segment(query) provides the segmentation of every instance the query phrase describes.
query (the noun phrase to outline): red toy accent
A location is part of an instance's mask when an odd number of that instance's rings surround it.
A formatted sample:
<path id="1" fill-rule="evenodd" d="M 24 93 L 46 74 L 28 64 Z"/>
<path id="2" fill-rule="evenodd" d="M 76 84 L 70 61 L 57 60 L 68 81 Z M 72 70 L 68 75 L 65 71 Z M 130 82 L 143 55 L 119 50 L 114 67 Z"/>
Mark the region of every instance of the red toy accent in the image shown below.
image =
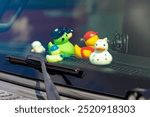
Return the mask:
<path id="1" fill-rule="evenodd" d="M 84 38 L 85 41 L 98 34 L 98 33 L 93 31 L 89 31 L 85 33 Z"/>
<path id="2" fill-rule="evenodd" d="M 84 50 L 88 50 L 92 52 L 90 53 L 94 52 L 94 48 L 90 47 L 82 47 L 81 50 L 81 54 L 82 58 L 86 58 L 85 53 L 84 55 Z"/>

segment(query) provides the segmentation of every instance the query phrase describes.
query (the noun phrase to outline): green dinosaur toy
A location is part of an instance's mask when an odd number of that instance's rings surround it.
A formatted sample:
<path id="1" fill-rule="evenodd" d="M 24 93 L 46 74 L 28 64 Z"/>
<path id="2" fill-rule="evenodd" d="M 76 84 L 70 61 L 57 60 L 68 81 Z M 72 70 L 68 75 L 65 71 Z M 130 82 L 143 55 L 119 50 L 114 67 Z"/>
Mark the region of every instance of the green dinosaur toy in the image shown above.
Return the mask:
<path id="1" fill-rule="evenodd" d="M 53 39 L 54 44 L 58 46 L 60 50 L 60 54 L 64 57 L 69 57 L 74 55 L 74 48 L 73 44 L 68 40 L 72 37 L 72 32 L 74 32 L 70 29 L 66 28 L 56 28 L 52 33 L 52 35 L 51 35 L 54 40 Z M 51 53 L 50 48 L 54 45 L 50 42 L 49 41 L 48 48 L 49 53 Z"/>

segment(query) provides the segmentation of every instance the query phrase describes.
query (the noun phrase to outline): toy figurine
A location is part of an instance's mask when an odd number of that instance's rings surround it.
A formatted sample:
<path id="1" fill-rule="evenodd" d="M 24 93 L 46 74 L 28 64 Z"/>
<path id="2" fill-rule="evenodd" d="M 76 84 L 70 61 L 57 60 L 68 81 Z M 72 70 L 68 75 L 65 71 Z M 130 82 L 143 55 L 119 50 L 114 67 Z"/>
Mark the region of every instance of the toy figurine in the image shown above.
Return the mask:
<path id="1" fill-rule="evenodd" d="M 32 44 L 32 48 L 31 52 L 40 53 L 44 53 L 45 52 L 45 48 L 42 46 L 41 42 L 37 41 L 36 41 L 32 42 L 31 46 Z"/>
<path id="2" fill-rule="evenodd" d="M 89 31 L 85 33 L 84 38 L 86 46 L 90 46 L 94 47 L 96 41 L 99 39 L 98 34 L 98 33 L 93 31 Z"/>
<path id="3" fill-rule="evenodd" d="M 94 47 L 95 51 L 92 53 L 91 54 L 89 58 L 89 59 L 92 64 L 99 65 L 105 65 L 110 64 L 112 60 L 112 56 L 108 51 L 108 47 L 107 38 L 103 38 L 105 39 L 101 39 L 96 42 Z"/>
<path id="4" fill-rule="evenodd" d="M 58 62 L 63 60 L 62 56 L 60 54 L 60 50 L 58 46 L 56 45 L 52 45 L 50 49 L 51 53 L 51 55 L 46 55 L 46 58 L 47 62 Z M 51 44 L 52 44 L 52 43 L 51 42 Z"/>
<path id="5" fill-rule="evenodd" d="M 86 47 L 84 47 L 80 48 L 76 43 L 75 47 L 75 56 L 78 58 L 89 58 L 90 55 L 93 51 L 94 53 L 94 45 L 99 38 L 97 32 L 91 31 L 87 31 L 89 32 L 86 32 L 84 36 L 84 40 L 86 45 Z"/>
<path id="6" fill-rule="evenodd" d="M 72 30 L 68 28 L 56 28 L 52 33 L 51 35 L 54 40 L 53 41 L 56 46 L 57 44 L 60 50 L 60 54 L 64 57 L 69 57 L 73 55 L 74 55 L 74 48 L 73 44 L 68 40 L 72 37 L 73 30 Z M 50 47 L 51 49 L 52 44 L 51 46 L 51 41 L 48 45 L 48 49 L 50 53 L 51 52 Z"/>

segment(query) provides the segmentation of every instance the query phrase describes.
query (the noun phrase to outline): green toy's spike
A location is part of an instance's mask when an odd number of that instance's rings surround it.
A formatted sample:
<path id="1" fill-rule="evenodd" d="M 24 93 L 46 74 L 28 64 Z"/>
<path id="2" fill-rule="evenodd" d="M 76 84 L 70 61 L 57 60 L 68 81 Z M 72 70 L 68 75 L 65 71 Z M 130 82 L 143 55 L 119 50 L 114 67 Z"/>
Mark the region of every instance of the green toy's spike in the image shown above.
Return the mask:
<path id="1" fill-rule="evenodd" d="M 53 45 L 51 41 L 50 43 L 49 41 L 48 46 L 52 47 Z"/>
<path id="2" fill-rule="evenodd" d="M 48 45 L 48 49 L 49 53 L 52 51 L 50 50 L 53 45 L 52 42 L 49 42 Z"/>

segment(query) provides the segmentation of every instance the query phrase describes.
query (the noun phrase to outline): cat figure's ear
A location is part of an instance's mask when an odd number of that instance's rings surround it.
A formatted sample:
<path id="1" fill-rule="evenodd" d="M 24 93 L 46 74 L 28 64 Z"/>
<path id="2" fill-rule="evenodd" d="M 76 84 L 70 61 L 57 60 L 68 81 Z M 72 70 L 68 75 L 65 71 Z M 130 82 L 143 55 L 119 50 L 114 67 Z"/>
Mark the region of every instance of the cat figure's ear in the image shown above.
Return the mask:
<path id="1" fill-rule="evenodd" d="M 108 40 L 106 36 L 103 40 L 105 40 L 107 43 L 107 41 Z"/>

